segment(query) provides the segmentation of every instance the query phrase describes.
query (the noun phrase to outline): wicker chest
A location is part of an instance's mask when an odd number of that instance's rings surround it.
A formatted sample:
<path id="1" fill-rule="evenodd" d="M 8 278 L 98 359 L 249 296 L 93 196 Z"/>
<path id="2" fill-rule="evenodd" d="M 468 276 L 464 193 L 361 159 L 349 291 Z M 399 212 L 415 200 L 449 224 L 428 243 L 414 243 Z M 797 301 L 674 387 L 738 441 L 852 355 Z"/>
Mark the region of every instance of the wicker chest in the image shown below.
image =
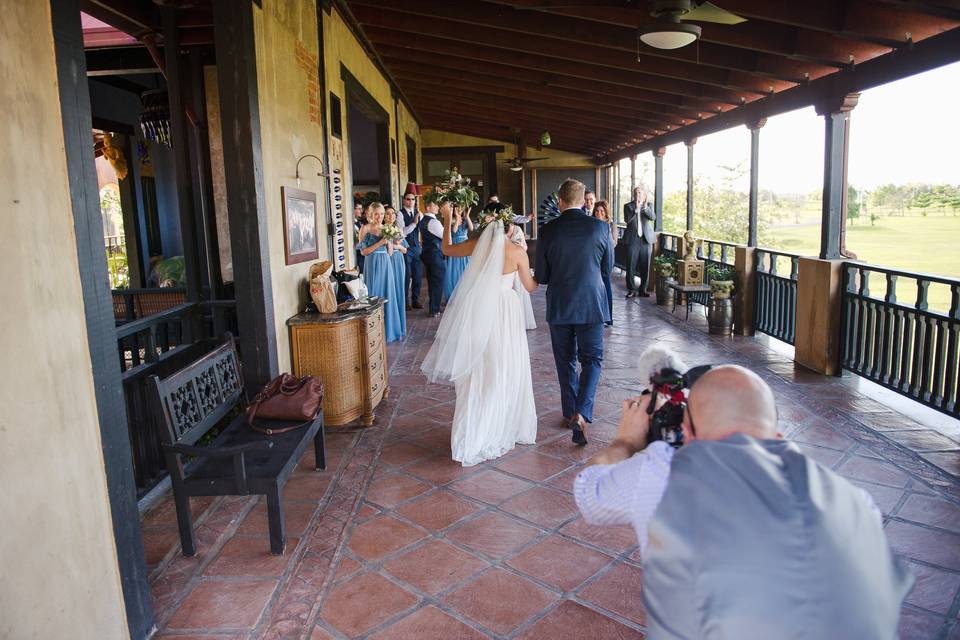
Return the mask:
<path id="1" fill-rule="evenodd" d="M 343 425 L 360 418 L 364 426 L 371 426 L 374 420 L 374 410 L 388 391 L 386 349 L 383 322 L 383 299 L 373 299 L 368 307 L 360 310 L 333 314 L 303 313 L 289 319 L 286 324 L 290 327 L 293 371 L 296 376 L 313 375 L 324 383 L 323 413 L 325 426 Z"/>

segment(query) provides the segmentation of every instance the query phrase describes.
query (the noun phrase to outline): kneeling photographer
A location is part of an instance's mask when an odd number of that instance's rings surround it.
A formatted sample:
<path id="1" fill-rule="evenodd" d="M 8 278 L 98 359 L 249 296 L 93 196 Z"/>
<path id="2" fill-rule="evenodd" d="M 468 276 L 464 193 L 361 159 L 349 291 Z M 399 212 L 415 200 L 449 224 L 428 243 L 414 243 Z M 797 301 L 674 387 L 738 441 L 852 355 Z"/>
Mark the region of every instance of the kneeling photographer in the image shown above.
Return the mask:
<path id="1" fill-rule="evenodd" d="M 574 496 L 585 521 L 597 525 L 631 524 L 635 529 L 643 558 L 644 586 L 642 597 L 648 613 L 648 637 L 652 639 L 896 638 L 900 606 L 913 580 L 887 546 L 879 511 L 867 493 L 806 456 L 778 433 L 775 398 L 769 386 L 755 373 L 734 365 L 688 368 L 662 349 L 651 349 L 641 359 L 641 373 L 651 373 L 650 389 L 639 397 L 625 401 L 616 439 L 590 461 L 574 482 Z"/>

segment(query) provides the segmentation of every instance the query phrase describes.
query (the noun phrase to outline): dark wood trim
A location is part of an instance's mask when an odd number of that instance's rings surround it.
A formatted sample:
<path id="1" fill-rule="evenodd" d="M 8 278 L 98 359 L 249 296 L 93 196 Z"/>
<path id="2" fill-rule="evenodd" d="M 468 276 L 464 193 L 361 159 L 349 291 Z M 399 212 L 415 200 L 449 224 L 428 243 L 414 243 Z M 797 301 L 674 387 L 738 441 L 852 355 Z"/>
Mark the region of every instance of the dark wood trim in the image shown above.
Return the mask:
<path id="1" fill-rule="evenodd" d="M 163 10 L 164 37 L 167 44 L 165 48 L 165 60 L 170 119 L 171 144 L 180 226 L 180 232 L 183 249 L 187 295 L 188 302 L 200 301 L 201 288 L 205 285 L 203 263 L 197 233 L 197 218 L 194 199 L 194 183 L 190 159 L 190 133 L 185 112 L 189 87 L 189 71 L 183 64 L 178 41 L 179 33 L 175 8 L 167 7 Z"/>
<path id="2" fill-rule="evenodd" d="M 685 141 L 687 156 L 686 204 L 686 230 L 693 230 L 694 206 L 694 150 L 696 139 Z"/>
<path id="3" fill-rule="evenodd" d="M 421 147 L 421 156 L 436 155 L 445 155 L 463 153 L 503 153 L 506 148 L 502 145 L 494 146 L 463 146 L 441 147 Z"/>
<path id="4" fill-rule="evenodd" d="M 260 123 L 252 3 L 238 9 L 235 0 L 212 0 L 215 26 L 224 159 L 225 184 L 228 197 L 228 210 L 241 355 L 245 387 L 258 389 L 277 375 L 278 366 L 276 326 L 274 316 L 265 198 L 262 169 Z"/>
<path id="5" fill-rule="evenodd" d="M 655 184 L 654 205 L 656 218 L 655 225 L 655 231 L 659 232 L 663 232 L 663 206 L 664 202 L 663 183 L 663 160 L 666 150 L 664 147 L 656 149 L 653 153 L 655 162 Z"/>
<path id="6" fill-rule="evenodd" d="M 346 0 L 333 0 L 329 3 L 336 9 L 352 34 L 358 41 L 371 61 L 390 86 L 392 91 L 396 91 L 407 106 L 415 121 L 420 125 L 420 119 L 402 90 L 393 78 L 388 68 L 381 60 L 377 50 L 369 40 L 347 4 Z"/>
<path id="7" fill-rule="evenodd" d="M 760 130 L 767 120 L 762 119 L 756 122 L 748 124 L 751 136 L 750 171 L 750 180 L 748 210 L 748 237 L 747 246 L 756 247 L 758 243 L 758 193 Z"/>
<path id="8" fill-rule="evenodd" d="M 737 126 L 819 103 L 831 97 L 862 91 L 899 79 L 920 73 L 960 60 L 960 27 L 914 44 L 912 48 L 876 58 L 863 63 L 841 73 L 832 74 L 811 82 L 726 112 L 623 149 L 609 155 L 609 159 L 614 160 L 632 153 L 647 151 L 659 146 L 669 146 L 690 137 L 700 137 Z"/>
<path id="9" fill-rule="evenodd" d="M 410 135 L 405 133 L 405 142 L 407 147 L 408 161 L 408 172 L 407 181 L 410 182 L 419 183 L 419 164 L 417 156 L 417 142 Z"/>
<path id="10" fill-rule="evenodd" d="M 128 173 L 125 179 L 118 182 L 123 220 L 128 264 L 128 272 L 131 288 L 140 288 L 145 286 L 145 280 L 143 270 L 142 250 L 140 230 L 140 212 L 137 205 L 136 192 L 136 178 L 138 174 L 134 170 L 133 146 L 131 136 L 125 134 L 122 139 L 122 146 L 128 162 Z"/>
<path id="11" fill-rule="evenodd" d="M 67 170 L 85 317 L 109 503 L 128 630 L 130 638 L 147 638 L 155 626 L 140 524 L 117 345 L 111 292 L 108 285 L 106 259 L 103 247 L 102 224 L 95 166 L 91 145 L 92 119 L 78 0 L 50 0 L 50 5 Z"/>

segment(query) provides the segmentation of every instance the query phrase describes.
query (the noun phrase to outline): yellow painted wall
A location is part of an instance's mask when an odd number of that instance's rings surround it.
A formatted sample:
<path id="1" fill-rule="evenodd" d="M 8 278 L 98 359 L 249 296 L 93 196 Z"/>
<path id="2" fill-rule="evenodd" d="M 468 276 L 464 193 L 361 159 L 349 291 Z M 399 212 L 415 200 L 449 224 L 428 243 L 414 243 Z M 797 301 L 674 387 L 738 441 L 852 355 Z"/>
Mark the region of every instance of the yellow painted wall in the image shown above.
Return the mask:
<path id="1" fill-rule="evenodd" d="M 0 511 L 4 516 L 0 547 L 3 588 L 0 594 L 0 637 L 20 640 L 66 638 L 107 640 L 128 637 L 110 514 L 84 314 L 60 114 L 49 2 L 2 2 L 4 19 L 0 20 L 0 131 L 0 216 L 5 228 L 0 240 L 0 299 L 4 300 L 0 320 L 0 487 Z"/>
<path id="2" fill-rule="evenodd" d="M 316 2 L 312 0 L 264 0 L 262 8 L 253 7 L 255 34 L 262 148 L 262 158 L 274 307 L 280 371 L 290 371 L 291 363 L 286 320 L 300 311 L 307 301 L 305 286 L 311 262 L 285 265 L 282 187 L 297 187 L 295 176 L 297 159 L 306 154 L 324 157 L 319 100 L 329 99 L 319 93 L 317 61 L 321 56 L 318 47 Z M 332 91 L 344 101 L 344 89 L 340 69 L 341 61 L 390 115 L 390 136 L 395 139 L 394 104 L 389 83 L 375 66 L 335 9 L 330 15 L 324 15 L 324 51 L 322 57 L 326 72 L 327 94 Z M 319 260 L 330 259 L 326 226 L 328 218 L 325 189 L 341 188 L 331 199 L 341 196 L 343 228 L 345 232 L 347 265 L 354 264 L 352 206 L 350 194 L 349 131 L 345 129 L 342 141 L 330 137 L 330 169 L 341 168 L 342 183 L 316 176 L 319 166 L 312 158 L 301 163 L 301 189 L 317 194 L 317 223 Z M 419 127 L 401 102 L 399 106 L 401 129 L 397 148 L 401 165 L 406 155 L 405 133 L 420 143 Z M 392 164 L 392 176 L 394 200 L 405 183 L 406 173 L 400 173 L 398 164 Z M 347 104 L 343 102 L 344 128 Z"/>
<path id="3" fill-rule="evenodd" d="M 427 148 L 440 147 L 503 146 L 505 151 L 497 154 L 497 187 L 501 202 L 512 204 L 516 211 L 520 211 L 522 172 L 512 172 L 504 159 L 517 157 L 517 146 L 511 142 L 482 138 L 439 130 L 425 129 L 422 132 L 422 146 Z M 592 157 L 554 149 L 546 148 L 538 150 L 533 146 L 528 146 L 525 153 L 529 157 L 547 157 L 529 165 L 539 168 L 572 168 L 593 167 L 594 163 Z"/>
<path id="4" fill-rule="evenodd" d="M 330 14 L 324 16 L 324 35 L 327 90 L 341 98 L 342 106 L 344 135 L 342 141 L 331 137 L 331 166 L 342 170 L 343 180 L 342 198 L 344 227 L 353 230 L 353 213 L 352 182 L 349 158 L 350 133 L 347 127 L 347 106 L 344 85 L 341 76 L 341 63 L 359 81 L 389 115 L 389 133 L 391 139 L 396 140 L 398 156 L 398 164 L 391 164 L 392 196 L 394 206 L 399 205 L 400 196 L 407 182 L 409 161 L 406 157 L 406 135 L 410 136 L 417 144 L 417 163 L 420 163 L 421 134 L 419 126 L 403 102 L 399 100 L 399 140 L 397 136 L 394 103 L 390 84 L 355 37 L 338 11 L 334 9 Z M 353 235 L 352 230 L 347 236 L 347 257 L 349 264 L 354 265 Z"/>

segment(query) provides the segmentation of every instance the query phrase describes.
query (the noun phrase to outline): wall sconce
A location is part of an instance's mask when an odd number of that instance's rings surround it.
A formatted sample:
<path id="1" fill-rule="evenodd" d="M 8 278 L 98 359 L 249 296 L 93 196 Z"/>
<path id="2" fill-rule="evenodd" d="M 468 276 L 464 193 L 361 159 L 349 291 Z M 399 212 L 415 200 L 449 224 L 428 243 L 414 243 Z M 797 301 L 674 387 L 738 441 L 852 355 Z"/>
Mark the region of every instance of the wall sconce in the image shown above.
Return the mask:
<path id="1" fill-rule="evenodd" d="M 320 167 L 321 171 L 318 171 L 316 175 L 322 177 L 329 177 L 329 174 L 322 172 L 323 168 L 323 163 L 321 159 L 317 156 L 312 154 L 305 154 L 298 159 L 296 166 L 295 177 L 297 181 L 297 187 L 299 188 L 301 185 L 301 179 L 299 169 L 300 164 L 304 159 L 309 158 L 314 158 L 320 163 Z"/>

